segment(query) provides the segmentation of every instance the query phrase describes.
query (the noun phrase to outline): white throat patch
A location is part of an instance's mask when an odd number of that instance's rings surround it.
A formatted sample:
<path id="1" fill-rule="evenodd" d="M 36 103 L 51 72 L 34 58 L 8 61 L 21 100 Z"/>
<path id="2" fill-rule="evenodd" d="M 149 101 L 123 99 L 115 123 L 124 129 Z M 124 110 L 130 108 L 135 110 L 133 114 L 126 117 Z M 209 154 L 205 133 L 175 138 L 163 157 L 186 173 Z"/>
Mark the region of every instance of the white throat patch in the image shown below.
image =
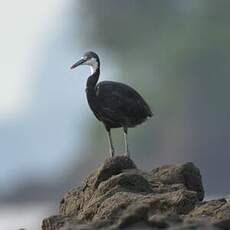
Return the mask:
<path id="1" fill-rule="evenodd" d="M 83 64 L 85 65 L 89 65 L 90 66 L 91 74 L 94 74 L 98 68 L 98 63 L 96 59 L 94 58 L 92 58 L 88 60 Z"/>

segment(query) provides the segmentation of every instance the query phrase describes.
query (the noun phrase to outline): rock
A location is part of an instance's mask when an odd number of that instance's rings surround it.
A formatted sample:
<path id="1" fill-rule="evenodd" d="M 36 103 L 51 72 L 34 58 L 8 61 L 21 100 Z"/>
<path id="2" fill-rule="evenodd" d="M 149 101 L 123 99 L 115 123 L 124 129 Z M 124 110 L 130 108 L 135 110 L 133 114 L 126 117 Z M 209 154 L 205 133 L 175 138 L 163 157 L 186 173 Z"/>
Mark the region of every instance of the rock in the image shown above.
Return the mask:
<path id="1" fill-rule="evenodd" d="M 50 217 L 43 220 L 42 229 L 45 230 L 104 229 L 227 229 L 230 218 L 230 204 L 224 199 L 206 202 L 201 202 L 204 196 L 204 192 L 199 169 L 191 163 L 179 165 L 168 165 L 157 168 L 148 173 L 138 169 L 130 158 L 123 156 L 119 156 L 113 158 L 107 159 L 101 167 L 85 179 L 81 186 L 77 187 L 66 193 L 60 203 L 59 211 L 59 215 Z"/>
<path id="2" fill-rule="evenodd" d="M 195 167 L 193 163 L 190 162 L 185 164 L 174 166 L 176 165 L 168 165 L 160 167 L 156 169 L 152 170 L 152 177 L 158 180 L 164 184 L 172 185 L 175 184 L 182 184 L 184 185 L 186 189 L 197 192 L 198 198 L 201 202 L 203 200 L 204 196 L 204 191 L 202 183 L 201 176 L 199 169 Z"/>
<path id="3" fill-rule="evenodd" d="M 229 219 L 230 221 L 230 204 L 224 199 L 219 199 L 217 200 L 213 200 L 205 202 L 202 203 L 197 205 L 190 213 L 190 216 L 194 217 L 198 217 L 200 216 L 205 217 L 209 217 L 213 220 L 211 221 L 219 221 Z"/>

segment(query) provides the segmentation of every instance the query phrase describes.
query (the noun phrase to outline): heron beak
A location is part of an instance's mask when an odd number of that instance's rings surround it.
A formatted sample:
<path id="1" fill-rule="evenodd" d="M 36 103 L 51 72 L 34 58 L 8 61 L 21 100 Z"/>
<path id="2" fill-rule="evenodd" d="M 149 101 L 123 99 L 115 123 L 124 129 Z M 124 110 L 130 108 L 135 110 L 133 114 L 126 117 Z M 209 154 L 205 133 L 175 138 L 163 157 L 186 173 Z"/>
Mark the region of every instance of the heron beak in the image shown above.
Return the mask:
<path id="1" fill-rule="evenodd" d="M 84 63 L 86 61 L 84 59 L 80 59 L 80 60 L 71 66 L 70 69 L 73 69 L 80 65 Z"/>

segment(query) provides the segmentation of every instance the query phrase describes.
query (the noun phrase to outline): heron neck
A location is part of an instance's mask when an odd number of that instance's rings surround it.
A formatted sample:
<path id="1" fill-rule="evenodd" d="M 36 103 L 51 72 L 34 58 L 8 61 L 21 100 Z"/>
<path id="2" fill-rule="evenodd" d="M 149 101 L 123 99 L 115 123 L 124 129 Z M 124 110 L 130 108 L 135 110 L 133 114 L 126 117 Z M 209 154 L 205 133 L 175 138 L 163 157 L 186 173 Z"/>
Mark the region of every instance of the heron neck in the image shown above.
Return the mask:
<path id="1" fill-rule="evenodd" d="M 87 88 L 94 88 L 98 81 L 100 73 L 100 66 L 98 66 L 88 79 L 87 82 Z"/>

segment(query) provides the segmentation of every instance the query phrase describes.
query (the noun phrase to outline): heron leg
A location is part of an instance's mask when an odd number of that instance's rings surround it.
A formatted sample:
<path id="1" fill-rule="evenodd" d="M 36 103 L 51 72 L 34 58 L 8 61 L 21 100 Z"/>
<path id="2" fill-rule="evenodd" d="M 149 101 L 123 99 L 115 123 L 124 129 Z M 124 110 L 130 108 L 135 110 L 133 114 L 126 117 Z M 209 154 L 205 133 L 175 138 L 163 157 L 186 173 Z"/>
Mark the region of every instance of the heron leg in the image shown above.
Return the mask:
<path id="1" fill-rule="evenodd" d="M 129 128 L 125 127 L 122 129 L 124 130 L 124 134 L 125 146 L 125 156 L 130 157 L 130 153 L 128 145 L 128 137 L 127 139 L 128 133 L 128 129 Z"/>
<path id="2" fill-rule="evenodd" d="M 106 129 L 107 131 L 108 138 L 110 147 L 110 154 L 112 158 L 114 155 L 114 151 L 115 153 L 114 148 L 111 135 L 110 129 Z"/>

